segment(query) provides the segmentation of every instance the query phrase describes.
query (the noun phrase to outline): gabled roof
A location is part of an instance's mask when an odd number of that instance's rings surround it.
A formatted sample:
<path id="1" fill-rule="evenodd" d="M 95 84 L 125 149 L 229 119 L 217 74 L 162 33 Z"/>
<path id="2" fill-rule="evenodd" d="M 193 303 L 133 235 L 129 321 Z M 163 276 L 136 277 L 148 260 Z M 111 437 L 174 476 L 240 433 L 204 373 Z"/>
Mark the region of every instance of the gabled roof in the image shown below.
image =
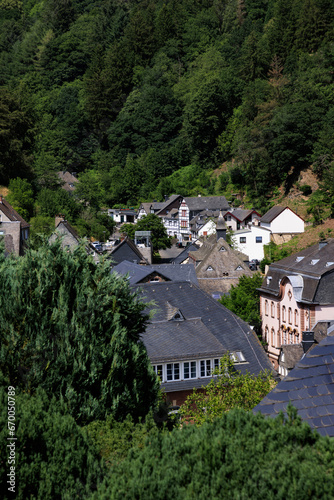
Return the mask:
<path id="1" fill-rule="evenodd" d="M 240 222 L 242 222 L 253 214 L 253 213 L 261 217 L 259 213 L 253 209 L 246 210 L 242 209 L 235 209 L 225 212 L 227 213 L 223 216 L 230 215 L 236 219 Z"/>
<path id="2" fill-rule="evenodd" d="M 300 360 L 304 353 L 303 349 L 302 344 L 287 344 L 281 346 L 281 356 L 280 360 L 281 362 L 282 354 L 284 354 L 284 362 L 280 363 L 281 364 L 285 367 L 290 370 L 295 367 L 296 363 Z"/>
<path id="3" fill-rule="evenodd" d="M 268 273 L 261 286 L 260 290 L 261 292 L 279 296 L 280 289 L 280 285 L 283 279 L 289 279 L 293 286 L 296 286 L 297 300 L 302 301 L 323 304 L 334 304 L 334 238 L 330 240 L 316 244 L 270 265 Z"/>
<path id="4" fill-rule="evenodd" d="M 165 211 L 169 206 L 179 199 L 181 200 L 182 199 L 181 195 L 172 195 L 164 202 L 158 203 L 154 203 L 153 205 L 155 210 L 159 209 L 159 211 L 155 213 L 157 213 L 157 215 L 162 215 L 161 212 Z"/>
<path id="5" fill-rule="evenodd" d="M 260 412 L 265 415 L 273 417 L 277 416 L 281 410 L 286 413 L 287 406 L 290 401 L 295 408 L 296 407 L 301 418 L 323 435 L 334 436 L 334 336 L 328 336 L 305 355 L 290 373 L 253 409 L 254 413 Z"/>
<path id="6" fill-rule="evenodd" d="M 78 234 L 74 228 L 70 225 L 68 221 L 64 220 L 60 221 L 56 228 L 56 230 L 61 226 L 65 228 L 79 243 L 80 238 Z"/>
<path id="7" fill-rule="evenodd" d="M 134 255 L 138 261 L 146 264 L 147 260 L 145 259 L 140 251 L 133 242 L 130 238 L 126 237 L 126 238 L 113 248 L 109 257 L 110 259 L 114 260 L 119 263 L 125 260 L 133 259 Z"/>
<path id="8" fill-rule="evenodd" d="M 111 270 L 121 274 L 129 274 L 129 281 L 131 285 L 139 283 L 153 273 L 160 275 L 168 281 L 188 281 L 197 284 L 198 282 L 194 266 L 191 264 L 186 264 L 182 265 L 178 264 L 156 264 L 142 266 L 125 260 L 117 265 Z"/>
<path id="9" fill-rule="evenodd" d="M 144 202 L 143 204 L 142 202 L 139 208 L 139 212 L 141 208 L 142 209 L 143 209 L 147 215 L 148 214 L 151 212 L 152 203 Z"/>
<path id="10" fill-rule="evenodd" d="M 185 197 L 184 199 L 190 211 L 205 210 L 205 209 L 212 210 L 229 210 L 229 205 L 225 197 L 226 196 L 205 197 L 200 196 L 196 197 Z"/>
<path id="11" fill-rule="evenodd" d="M 299 215 L 294 212 L 290 207 L 274 206 L 260 218 L 260 221 L 264 223 L 270 223 L 284 211 L 289 210 L 301 219 L 302 219 Z"/>
<path id="12" fill-rule="evenodd" d="M 71 173 L 67 171 L 61 171 L 57 172 L 58 177 L 64 182 L 63 189 L 64 189 L 69 192 L 71 192 L 75 190 L 75 185 L 78 181 L 77 177 Z"/>
<path id="13" fill-rule="evenodd" d="M 30 226 L 16 211 L 9 203 L 7 200 L 5 200 L 1 195 L 0 197 L 0 210 L 10 221 L 15 222 L 20 222 L 20 227 L 23 228 L 29 228 Z"/>
<path id="14" fill-rule="evenodd" d="M 247 371 L 257 374 L 266 369 L 272 370 L 271 364 L 256 335 L 247 324 L 191 282 L 166 282 L 160 283 L 136 285 L 144 302 L 150 303 L 147 309 L 156 311 L 142 336 L 145 345 L 149 347 L 152 356 L 160 361 L 169 359 L 173 356 L 198 359 L 206 352 L 214 355 L 227 352 L 241 351 L 246 359 L 245 363 L 238 364 L 237 368 L 244 373 Z M 179 308 L 185 321 L 170 321 L 168 314 L 171 306 Z M 178 341 L 179 334 L 182 341 Z M 170 336 L 171 340 L 166 339 Z M 191 343 L 188 339 L 192 339 Z"/>

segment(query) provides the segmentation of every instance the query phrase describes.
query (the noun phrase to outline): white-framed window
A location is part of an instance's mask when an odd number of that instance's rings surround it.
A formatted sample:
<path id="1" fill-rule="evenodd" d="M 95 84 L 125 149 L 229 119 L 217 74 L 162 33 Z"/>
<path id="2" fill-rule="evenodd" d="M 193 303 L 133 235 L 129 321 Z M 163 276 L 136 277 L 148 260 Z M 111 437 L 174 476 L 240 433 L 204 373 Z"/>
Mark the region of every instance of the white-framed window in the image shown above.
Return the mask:
<path id="1" fill-rule="evenodd" d="M 166 366 L 166 380 L 169 381 L 176 380 L 180 380 L 180 367 L 179 363 L 168 363 Z"/>
<path id="2" fill-rule="evenodd" d="M 246 243 L 246 237 L 240 237 L 239 240 L 241 244 Z"/>
<path id="3" fill-rule="evenodd" d="M 197 377 L 196 361 L 188 361 L 183 363 L 183 373 L 184 379 L 195 378 Z"/>
<path id="4" fill-rule="evenodd" d="M 161 364 L 159 365 L 153 365 L 153 369 L 156 374 L 160 379 L 162 382 L 163 380 L 163 365 Z"/>

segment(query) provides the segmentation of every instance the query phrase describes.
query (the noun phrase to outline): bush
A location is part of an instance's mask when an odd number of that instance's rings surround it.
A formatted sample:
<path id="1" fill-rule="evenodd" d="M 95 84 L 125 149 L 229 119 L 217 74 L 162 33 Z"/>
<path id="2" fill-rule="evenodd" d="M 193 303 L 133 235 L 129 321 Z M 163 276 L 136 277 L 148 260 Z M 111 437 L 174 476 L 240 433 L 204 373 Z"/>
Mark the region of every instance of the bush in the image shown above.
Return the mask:
<path id="1" fill-rule="evenodd" d="M 282 415 L 275 419 L 270 418 L 266 419 L 260 414 L 254 415 L 241 410 L 233 410 L 211 423 L 204 424 L 200 427 L 189 425 L 166 434 L 150 437 L 150 445 L 141 450 L 132 450 L 125 461 L 113 468 L 110 475 L 93 495 L 93 499 L 100 500 L 148 499 L 161 500 L 173 498 L 204 500 L 221 498 L 246 500 L 271 499 L 275 498 L 289 500 L 312 498 L 334 498 L 334 483 L 330 479 L 334 464 L 334 444 L 332 440 L 321 437 L 297 417 L 294 409 L 290 408 L 288 420 Z"/>

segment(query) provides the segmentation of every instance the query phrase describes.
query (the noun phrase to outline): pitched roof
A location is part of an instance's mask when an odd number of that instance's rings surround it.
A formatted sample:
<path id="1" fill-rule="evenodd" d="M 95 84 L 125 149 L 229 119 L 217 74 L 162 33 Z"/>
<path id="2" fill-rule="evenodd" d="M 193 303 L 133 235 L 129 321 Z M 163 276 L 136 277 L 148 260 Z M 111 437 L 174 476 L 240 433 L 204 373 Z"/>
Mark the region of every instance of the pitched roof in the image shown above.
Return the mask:
<path id="1" fill-rule="evenodd" d="M 284 278 L 288 278 L 292 284 L 294 290 L 294 294 L 298 301 L 305 302 L 313 302 L 321 304 L 334 304 L 334 239 L 331 239 L 326 242 L 321 242 L 283 259 L 270 265 L 268 273 L 261 286 L 260 291 L 264 293 L 268 293 L 277 296 L 279 295 L 280 285 Z"/>
<path id="2" fill-rule="evenodd" d="M 17 221 L 20 222 L 21 228 L 29 228 L 30 226 L 16 211 L 9 203 L 7 200 L 5 200 L 1 195 L 0 200 L 0 210 L 10 221 L 15 222 Z"/>
<path id="3" fill-rule="evenodd" d="M 191 264 L 186 264 L 182 265 L 178 264 L 155 264 L 142 266 L 126 260 L 121 262 L 112 269 L 120 274 L 129 274 L 129 281 L 131 285 L 139 283 L 153 273 L 156 273 L 170 281 L 188 281 L 197 284 L 198 282 L 194 266 Z"/>
<path id="4" fill-rule="evenodd" d="M 144 302 L 151 302 L 147 308 L 156 311 L 145 332 L 142 336 L 144 343 L 150 346 L 155 358 L 166 359 L 173 348 L 167 343 L 162 345 L 160 341 L 164 334 L 171 334 L 176 343 L 175 354 L 180 357 L 193 357 L 198 359 L 205 348 L 212 353 L 219 351 L 219 342 L 222 355 L 226 351 L 241 351 L 246 359 L 246 363 L 240 363 L 237 367 L 243 372 L 258 373 L 266 369 L 272 370 L 271 364 L 256 335 L 247 324 L 191 282 L 166 282 L 160 283 L 136 285 Z M 185 321 L 168 321 L 170 306 L 179 308 Z M 179 345 L 177 332 L 182 332 L 182 335 L 193 334 L 194 344 L 186 343 L 186 338 Z M 184 324 L 189 323 L 189 328 Z"/>
<path id="5" fill-rule="evenodd" d="M 64 220 L 61 220 L 56 227 L 57 230 L 60 227 L 58 226 L 63 226 L 79 243 L 80 238 L 78 234 L 74 228 L 70 225 L 68 221 Z"/>
<path id="6" fill-rule="evenodd" d="M 205 197 L 199 196 L 197 197 L 186 197 L 184 198 L 190 210 L 192 211 L 209 209 L 210 210 L 229 210 L 229 205 L 225 197 L 226 196 Z"/>
<path id="7" fill-rule="evenodd" d="M 287 406 L 290 401 L 294 407 L 296 407 L 301 418 L 323 435 L 334 436 L 334 336 L 328 336 L 305 355 L 290 373 L 253 409 L 253 413 L 260 412 L 268 416 L 274 417 L 278 415 L 280 411 L 286 412 Z"/>
<path id="8" fill-rule="evenodd" d="M 71 173 L 67 171 L 61 171 L 57 172 L 58 177 L 64 182 L 63 189 L 64 189 L 69 192 L 76 190 L 74 184 L 78 182 L 78 180 L 76 176 Z"/>
<path id="9" fill-rule="evenodd" d="M 289 210 L 301 219 L 302 218 L 291 209 L 292 208 L 279 206 L 274 206 L 268 211 L 260 218 L 260 221 L 264 223 L 270 223 L 284 211 Z"/>
<path id="10" fill-rule="evenodd" d="M 174 258 L 172 262 L 175 264 L 180 264 L 186 260 L 189 256 L 189 253 L 192 252 L 198 251 L 199 247 L 194 244 L 194 243 L 190 243 L 192 244 L 186 246 L 184 249 L 178 256 Z"/>
<path id="11" fill-rule="evenodd" d="M 230 215 L 237 219 L 240 222 L 244 221 L 246 219 L 254 213 L 260 217 L 260 214 L 254 210 L 252 209 L 247 210 L 245 209 L 235 209 L 227 211 L 225 215 Z"/>
<path id="12" fill-rule="evenodd" d="M 117 245 L 113 247 L 109 257 L 111 260 L 115 260 L 118 264 L 119 263 L 125 260 L 133 259 L 135 256 L 140 262 L 147 263 L 147 260 L 145 259 L 140 251 L 129 237 L 127 237 Z"/>
<path id="13" fill-rule="evenodd" d="M 287 344 L 281 346 L 281 358 L 283 353 L 284 355 L 284 362 L 282 360 L 282 366 L 284 363 L 284 368 L 285 367 L 290 370 L 295 367 L 296 363 L 300 360 L 304 353 L 303 349 L 302 344 Z"/>

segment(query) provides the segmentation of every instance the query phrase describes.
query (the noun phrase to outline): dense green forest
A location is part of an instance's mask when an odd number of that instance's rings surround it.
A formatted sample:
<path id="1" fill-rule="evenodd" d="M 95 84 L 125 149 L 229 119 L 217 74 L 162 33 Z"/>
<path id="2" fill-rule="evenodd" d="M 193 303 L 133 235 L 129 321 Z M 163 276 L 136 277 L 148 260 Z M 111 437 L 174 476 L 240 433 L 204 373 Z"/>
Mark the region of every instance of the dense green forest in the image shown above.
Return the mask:
<path id="1" fill-rule="evenodd" d="M 244 193 L 245 200 L 261 209 L 266 208 L 276 187 L 284 183 L 287 189 L 303 167 L 311 164 L 325 184 L 319 198 L 328 202 L 333 200 L 334 100 L 334 3 L 329 0 L 0 0 L 0 183 L 6 185 L 14 178 L 25 179 L 31 190 L 28 213 L 33 219 L 33 229 L 46 228 L 56 207 L 68 213 L 68 219 L 75 220 L 81 232 L 102 232 L 107 222 L 95 219 L 99 208 L 119 204 L 133 204 L 175 192 L 185 195 Z M 60 193 L 56 171 L 78 172 L 77 202 Z M 222 164 L 226 167 L 216 178 L 210 174 Z M 19 199 L 16 207 L 28 210 Z"/>

